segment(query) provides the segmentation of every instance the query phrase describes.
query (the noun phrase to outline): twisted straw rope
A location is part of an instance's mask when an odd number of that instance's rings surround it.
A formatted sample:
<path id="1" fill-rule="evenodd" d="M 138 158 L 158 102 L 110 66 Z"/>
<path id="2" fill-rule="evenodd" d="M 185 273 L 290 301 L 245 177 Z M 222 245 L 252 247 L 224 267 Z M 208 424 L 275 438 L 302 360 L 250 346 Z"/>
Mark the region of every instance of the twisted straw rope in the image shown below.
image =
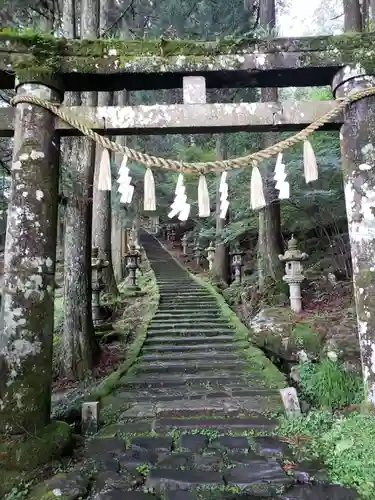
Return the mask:
<path id="1" fill-rule="evenodd" d="M 74 117 L 63 111 L 57 106 L 48 101 L 43 100 L 33 96 L 16 95 L 11 101 L 12 106 L 23 103 L 29 103 L 47 109 L 72 127 L 78 130 L 85 136 L 90 138 L 101 146 L 115 153 L 121 153 L 125 155 L 130 159 L 151 168 L 158 168 L 171 171 L 179 171 L 207 173 L 235 169 L 239 169 L 273 157 L 294 145 L 307 139 L 313 132 L 317 130 L 337 116 L 348 104 L 369 96 L 375 95 L 375 87 L 371 87 L 357 92 L 345 98 L 338 100 L 337 106 L 296 134 L 260 151 L 241 157 L 226 160 L 207 162 L 186 163 L 154 156 L 143 153 L 109 140 L 108 138 L 97 133 Z"/>

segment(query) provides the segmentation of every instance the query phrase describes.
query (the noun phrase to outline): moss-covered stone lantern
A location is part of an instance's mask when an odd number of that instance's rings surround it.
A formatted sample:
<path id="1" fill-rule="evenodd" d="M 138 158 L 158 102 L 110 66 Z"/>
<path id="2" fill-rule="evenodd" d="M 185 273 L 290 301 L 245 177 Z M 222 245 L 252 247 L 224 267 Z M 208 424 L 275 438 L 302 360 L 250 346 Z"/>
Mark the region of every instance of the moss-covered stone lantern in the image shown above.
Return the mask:
<path id="1" fill-rule="evenodd" d="M 241 283 L 242 279 L 242 269 L 244 264 L 244 260 L 243 258 L 245 254 L 240 248 L 238 244 L 237 243 L 234 249 L 230 254 L 231 256 L 231 262 L 232 270 L 234 278 L 234 282 Z"/>
<path id="2" fill-rule="evenodd" d="M 136 248 L 133 242 L 130 246 L 129 251 L 126 255 L 126 268 L 128 271 L 130 284 L 127 286 L 129 289 L 138 291 L 140 289 L 136 282 L 136 272 L 139 267 L 141 257 L 140 253 Z"/>
<path id="3" fill-rule="evenodd" d="M 212 270 L 215 257 L 215 246 L 213 241 L 211 241 L 209 245 L 206 249 L 207 255 L 207 260 L 209 264 L 209 268 L 210 272 Z"/>
<path id="4" fill-rule="evenodd" d="M 188 244 L 188 238 L 186 233 L 185 232 L 181 239 L 182 248 L 182 252 L 183 256 L 187 256 Z"/>
<path id="5" fill-rule="evenodd" d="M 197 238 L 193 251 L 194 257 L 196 261 L 197 266 L 200 266 L 201 264 L 202 253 L 203 249 L 200 245 L 199 242 L 199 238 Z"/>
<path id="6" fill-rule="evenodd" d="M 298 248 L 297 241 L 292 234 L 292 238 L 288 241 L 288 247 L 284 254 L 279 256 L 280 261 L 285 262 L 285 273 L 283 280 L 289 285 L 290 295 L 290 304 L 293 311 L 297 313 L 301 312 L 302 308 L 301 285 L 304 279 L 302 261 L 308 260 L 308 254 L 301 252 Z"/>
<path id="7" fill-rule="evenodd" d="M 109 262 L 99 258 L 99 251 L 97 247 L 93 247 L 91 255 L 92 282 L 92 317 L 94 325 L 101 323 L 104 319 L 101 308 L 100 303 L 100 293 L 104 288 L 104 284 L 102 276 L 102 272 L 109 264 Z"/>

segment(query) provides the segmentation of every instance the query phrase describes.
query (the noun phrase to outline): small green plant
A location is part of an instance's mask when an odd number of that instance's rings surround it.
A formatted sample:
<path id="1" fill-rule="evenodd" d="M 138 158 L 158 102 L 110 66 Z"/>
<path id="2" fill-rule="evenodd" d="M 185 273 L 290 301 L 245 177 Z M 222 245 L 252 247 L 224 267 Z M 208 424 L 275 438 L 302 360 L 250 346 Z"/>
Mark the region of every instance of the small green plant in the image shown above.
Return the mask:
<path id="1" fill-rule="evenodd" d="M 145 479 L 148 476 L 150 468 L 149 464 L 144 464 L 136 467 L 136 471 L 142 475 Z"/>
<path id="2" fill-rule="evenodd" d="M 284 437 L 286 442 L 297 449 L 297 451 L 303 454 L 307 453 L 315 458 L 319 457 L 319 450 L 316 441 L 316 437 L 320 436 L 331 429 L 335 421 L 335 417 L 330 412 L 324 411 L 312 411 L 306 416 L 302 416 L 292 419 L 287 419 L 286 417 L 282 417 L 278 428 L 275 434 Z"/>
<path id="3" fill-rule="evenodd" d="M 318 408 L 327 407 L 336 410 L 352 404 L 357 404 L 361 402 L 364 396 L 362 380 L 360 376 L 355 374 L 346 372 L 341 365 L 328 359 L 325 359 L 317 363 L 306 362 L 299 365 L 300 375 L 300 382 L 301 396 L 309 400 L 312 404 Z"/>
<path id="4" fill-rule="evenodd" d="M 360 494 L 360 498 L 364 500 L 372 500 L 375 496 L 375 456 L 373 451 L 375 447 L 375 420 L 373 414 L 365 414 L 354 412 L 345 417 L 335 417 L 332 413 L 321 411 L 312 411 L 306 416 L 302 416 L 293 420 L 281 419 L 279 428 L 275 432 L 294 448 L 297 460 L 314 458 L 320 460 L 326 465 L 329 480 L 346 486 L 356 488 Z"/>
<path id="5" fill-rule="evenodd" d="M 191 434 L 198 435 L 202 435 L 207 437 L 210 442 L 214 441 L 219 437 L 219 433 L 218 430 L 210 428 L 203 428 L 201 429 L 193 429 L 191 432 Z"/>
<path id="6" fill-rule="evenodd" d="M 4 500 L 24 500 L 28 497 L 32 483 L 31 481 L 27 482 L 25 482 L 21 483 L 18 487 L 11 488 L 13 489 L 5 496 Z"/>
<path id="7" fill-rule="evenodd" d="M 324 457 L 324 462 L 329 468 L 330 473 L 329 476 L 332 481 L 356 488 L 364 499 L 375 499 L 375 420 L 373 415 L 366 415 L 358 413 L 353 413 L 345 418 L 338 419 L 329 431 L 324 434 L 320 440 L 320 445 L 321 453 Z"/>

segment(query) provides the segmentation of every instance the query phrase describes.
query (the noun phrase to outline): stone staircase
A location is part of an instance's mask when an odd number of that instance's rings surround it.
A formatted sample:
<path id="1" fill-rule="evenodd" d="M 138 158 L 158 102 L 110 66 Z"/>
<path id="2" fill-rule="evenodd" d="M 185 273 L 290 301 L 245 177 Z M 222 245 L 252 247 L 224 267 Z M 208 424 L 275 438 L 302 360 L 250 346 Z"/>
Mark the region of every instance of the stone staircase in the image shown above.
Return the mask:
<path id="1" fill-rule="evenodd" d="M 177 500 L 252 499 L 273 498 L 279 500 L 351 498 L 327 492 L 327 497 L 312 492 L 310 485 L 295 486 L 293 478 L 282 469 L 282 460 L 289 456 L 288 446 L 272 435 L 277 422 L 271 415 L 272 410 L 280 408 L 281 401 L 277 389 L 268 386 L 257 365 L 252 366 L 243 354 L 245 344 L 238 341 L 234 330 L 222 316 L 215 298 L 188 274 L 152 236 L 145 235 L 142 242 L 155 273 L 160 291 L 160 306 L 149 327 L 148 336 L 134 369 L 121 382 L 121 387 L 112 396 L 119 406 L 123 403 L 131 403 L 130 408 L 121 414 L 116 422 L 101 429 L 100 434 L 90 441 L 86 453 L 94 459 L 97 473 L 88 498 L 95 500 Z"/>

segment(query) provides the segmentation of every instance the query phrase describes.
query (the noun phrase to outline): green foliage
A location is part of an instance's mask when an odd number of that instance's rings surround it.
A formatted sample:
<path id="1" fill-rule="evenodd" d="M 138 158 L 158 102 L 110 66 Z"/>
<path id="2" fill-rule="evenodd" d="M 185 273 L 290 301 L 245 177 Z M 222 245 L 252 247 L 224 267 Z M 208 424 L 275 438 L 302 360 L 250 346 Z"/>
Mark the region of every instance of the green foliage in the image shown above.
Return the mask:
<path id="1" fill-rule="evenodd" d="M 278 435 L 284 436 L 297 452 L 297 458 L 319 458 L 327 466 L 329 479 L 333 482 L 356 488 L 359 492 L 362 499 L 373 499 L 375 495 L 375 487 L 374 483 L 375 473 L 375 420 L 373 415 L 353 413 L 346 417 L 335 417 L 332 413 L 321 411 L 314 411 L 305 416 L 290 420 L 283 418 L 277 431 Z"/>
<path id="2" fill-rule="evenodd" d="M 278 428 L 275 430 L 275 434 L 282 437 L 287 438 L 288 443 L 292 446 L 297 455 L 297 459 L 301 459 L 304 455 L 313 458 L 320 458 L 321 452 L 318 438 L 331 429 L 335 421 L 334 415 L 330 412 L 318 410 L 310 412 L 307 416 L 303 415 L 292 419 L 289 419 L 284 416 L 280 419 Z"/>
<path id="3" fill-rule="evenodd" d="M 330 478 L 332 481 L 357 488 L 363 498 L 369 499 L 373 499 L 375 495 L 375 456 L 374 452 L 375 448 L 375 420 L 373 415 L 365 415 L 357 413 L 353 413 L 348 417 L 337 420 L 329 431 L 320 438 L 321 452 L 324 456 L 324 460 L 330 471 Z"/>
<path id="4" fill-rule="evenodd" d="M 11 491 L 5 495 L 5 496 L 4 500 L 24 500 L 28 497 L 32 483 L 31 481 L 26 481 L 28 482 L 21 482 L 21 483 L 18 487 L 13 487 Z"/>
<path id="5" fill-rule="evenodd" d="M 290 338 L 292 342 L 295 346 L 300 348 L 305 349 L 309 352 L 319 354 L 321 350 L 323 343 L 323 338 L 319 333 L 314 330 L 313 326 L 307 323 L 302 322 L 296 324 L 292 329 Z"/>
<path id="6" fill-rule="evenodd" d="M 360 403 L 363 399 L 363 383 L 361 377 L 356 374 L 346 372 L 341 365 L 328 359 L 324 359 L 318 363 L 306 362 L 299 365 L 300 375 L 300 382 L 301 396 L 311 401 L 313 405 L 319 408 L 326 407 L 336 410 L 352 404 Z"/>

